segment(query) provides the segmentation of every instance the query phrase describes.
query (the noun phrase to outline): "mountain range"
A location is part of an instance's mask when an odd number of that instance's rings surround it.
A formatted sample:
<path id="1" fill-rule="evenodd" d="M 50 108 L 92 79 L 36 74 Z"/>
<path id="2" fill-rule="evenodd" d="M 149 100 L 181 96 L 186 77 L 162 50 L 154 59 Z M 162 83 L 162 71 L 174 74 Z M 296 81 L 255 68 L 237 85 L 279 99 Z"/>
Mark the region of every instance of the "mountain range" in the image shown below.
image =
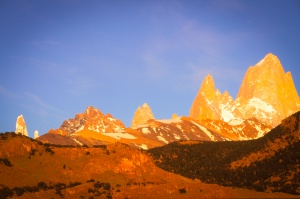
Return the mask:
<path id="1" fill-rule="evenodd" d="M 213 76 L 207 75 L 204 79 L 191 107 L 189 116 L 174 117 L 170 119 L 156 119 L 149 105 L 146 103 L 138 107 L 133 117 L 131 127 L 126 128 L 122 121 L 116 119 L 110 114 L 105 115 L 99 110 L 91 106 L 86 109 L 84 113 L 76 114 L 75 117 L 64 121 L 62 125 L 57 129 L 51 129 L 48 133 L 41 136 L 37 139 L 54 144 L 83 145 L 93 146 L 92 145 L 113 143 L 117 141 L 121 141 L 135 147 L 146 149 L 164 145 L 179 140 L 196 140 L 213 141 L 236 140 L 247 140 L 256 139 L 264 135 L 277 125 L 285 118 L 300 109 L 300 99 L 298 95 L 290 72 L 285 72 L 278 58 L 272 54 L 268 54 L 254 66 L 250 66 L 243 80 L 236 99 L 233 99 L 227 91 L 222 94 L 219 90 L 215 88 Z"/>
<path id="2" fill-rule="evenodd" d="M 262 138 L 245 141 L 223 141 L 218 142 L 204 141 L 179 141 L 144 151 L 119 142 L 106 145 L 96 145 L 92 147 L 84 146 L 72 146 L 48 144 L 26 136 L 9 132 L 0 134 L 0 198 L 120 198 L 252 198 L 300 198 L 299 170 L 300 158 L 299 150 L 300 146 L 299 134 L 300 130 L 300 111 L 282 121 L 282 123 Z"/>

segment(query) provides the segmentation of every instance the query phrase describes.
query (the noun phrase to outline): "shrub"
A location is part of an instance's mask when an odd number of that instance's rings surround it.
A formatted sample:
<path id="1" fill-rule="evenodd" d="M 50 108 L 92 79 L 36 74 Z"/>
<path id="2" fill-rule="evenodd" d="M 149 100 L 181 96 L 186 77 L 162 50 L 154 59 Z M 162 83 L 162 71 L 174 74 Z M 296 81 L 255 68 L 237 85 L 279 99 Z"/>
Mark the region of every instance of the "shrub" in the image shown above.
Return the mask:
<path id="1" fill-rule="evenodd" d="M 6 165 L 4 166 L 12 167 L 13 166 L 9 160 L 10 159 L 4 158 L 0 158 L 0 163 Z"/>
<path id="2" fill-rule="evenodd" d="M 69 186 L 67 187 L 73 187 L 83 184 L 80 182 L 69 182 Z"/>
<path id="3" fill-rule="evenodd" d="M 9 188 L 5 186 L 3 186 L 1 190 L 0 188 L 0 198 L 11 198 L 13 195 L 13 191 Z"/>
<path id="4" fill-rule="evenodd" d="M 46 183 L 42 181 L 38 183 L 37 186 L 40 190 L 41 189 L 46 190 L 48 187 Z"/>
<path id="5" fill-rule="evenodd" d="M 93 179 L 91 179 L 87 181 L 87 183 L 91 182 L 95 182 L 95 180 Z"/>
<path id="6" fill-rule="evenodd" d="M 110 190 L 111 186 L 109 183 L 103 183 L 103 189 L 106 190 Z"/>
<path id="7" fill-rule="evenodd" d="M 186 189 L 184 188 L 180 188 L 182 189 L 179 189 L 180 194 L 185 194 L 186 193 Z"/>
<path id="8" fill-rule="evenodd" d="M 32 149 L 30 152 L 30 155 L 36 155 L 34 154 L 38 151 L 36 149 Z"/>
<path id="9" fill-rule="evenodd" d="M 101 188 L 103 185 L 103 183 L 100 183 L 98 180 L 95 184 L 94 182 L 94 187 L 97 188 Z"/>
<path id="10" fill-rule="evenodd" d="M 95 193 L 95 190 L 94 189 L 90 189 L 89 187 L 88 192 L 89 193 Z"/>
<path id="11" fill-rule="evenodd" d="M 17 196 L 22 196 L 25 192 L 24 188 L 18 187 L 16 187 L 13 189 Z"/>
<path id="12" fill-rule="evenodd" d="M 51 148 L 47 146 L 45 150 L 45 151 L 50 153 L 52 155 L 55 153 Z"/>
<path id="13" fill-rule="evenodd" d="M 95 145 L 92 147 L 97 148 L 107 149 L 107 146 L 105 145 Z"/>

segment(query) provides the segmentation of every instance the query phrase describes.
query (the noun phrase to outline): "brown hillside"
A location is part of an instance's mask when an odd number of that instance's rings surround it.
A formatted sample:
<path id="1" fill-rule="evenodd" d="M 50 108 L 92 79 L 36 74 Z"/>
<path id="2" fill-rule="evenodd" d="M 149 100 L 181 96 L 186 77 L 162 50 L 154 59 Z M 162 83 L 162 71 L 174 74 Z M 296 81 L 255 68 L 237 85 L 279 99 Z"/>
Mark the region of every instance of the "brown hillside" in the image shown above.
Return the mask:
<path id="1" fill-rule="evenodd" d="M 289 197 L 290 195 L 283 194 L 279 195 L 260 193 L 243 189 L 234 189 L 217 185 L 209 185 L 202 183 L 198 180 L 192 180 L 163 170 L 155 166 L 151 157 L 146 154 L 142 151 L 132 148 L 125 144 L 118 143 L 90 148 L 86 147 L 57 147 L 39 142 L 20 135 L 7 133 L 5 134 L 0 134 L 1 160 L 9 161 L 11 165 L 0 162 L 0 197 L 13 196 L 18 199 L 18 195 L 22 198 L 129 198 L 175 198 L 228 198 L 245 196 L 252 197 Z"/>

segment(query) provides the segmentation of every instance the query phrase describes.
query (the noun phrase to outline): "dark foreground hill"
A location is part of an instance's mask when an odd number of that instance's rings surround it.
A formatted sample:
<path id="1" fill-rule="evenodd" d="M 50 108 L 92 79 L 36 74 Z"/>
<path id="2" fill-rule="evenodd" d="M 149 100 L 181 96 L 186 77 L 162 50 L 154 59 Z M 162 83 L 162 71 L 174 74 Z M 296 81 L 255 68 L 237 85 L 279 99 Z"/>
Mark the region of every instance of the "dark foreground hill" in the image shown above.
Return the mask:
<path id="1" fill-rule="evenodd" d="M 192 179 L 199 179 L 204 182 L 209 183 L 215 183 L 219 185 L 252 189 L 265 192 L 282 192 L 299 195 L 300 191 L 300 111 L 282 121 L 282 123 L 260 139 L 248 141 L 209 142 L 201 141 L 182 141 L 173 143 L 160 147 L 149 150 L 149 153 L 154 157 L 156 165 L 165 170 L 179 174 Z"/>
<path id="2" fill-rule="evenodd" d="M 0 134 L 0 198 L 61 198 L 84 198 L 88 199 L 97 198 L 140 198 L 235 198 L 246 197 L 281 198 L 293 197 L 293 195 L 278 193 L 262 193 L 244 189 L 235 189 L 214 184 L 208 184 L 204 183 L 199 180 L 194 180 L 162 170 L 155 165 L 152 158 L 143 151 L 133 148 L 125 144 L 119 143 L 110 144 L 106 146 L 100 145 L 92 147 L 82 146 L 57 146 L 43 143 L 15 133 Z"/>

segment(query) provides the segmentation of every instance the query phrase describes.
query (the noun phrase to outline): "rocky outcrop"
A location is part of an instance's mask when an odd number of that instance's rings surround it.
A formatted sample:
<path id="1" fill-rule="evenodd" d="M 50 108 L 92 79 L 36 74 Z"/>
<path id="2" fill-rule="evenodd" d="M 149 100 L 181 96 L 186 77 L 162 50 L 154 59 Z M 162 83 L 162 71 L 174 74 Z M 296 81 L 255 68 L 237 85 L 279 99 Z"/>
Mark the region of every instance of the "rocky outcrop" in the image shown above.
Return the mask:
<path id="1" fill-rule="evenodd" d="M 38 138 L 39 136 L 37 129 L 34 133 L 34 139 Z"/>
<path id="2" fill-rule="evenodd" d="M 176 113 L 173 113 L 172 115 L 172 119 L 175 119 L 179 117 Z"/>
<path id="3" fill-rule="evenodd" d="M 151 109 L 148 105 L 147 103 L 144 103 L 141 108 L 140 106 L 139 106 L 135 113 L 133 118 L 132 121 L 131 127 L 135 127 L 139 125 L 144 124 L 150 119 L 154 119 L 154 116 Z"/>
<path id="4" fill-rule="evenodd" d="M 28 136 L 28 134 L 26 124 L 24 119 L 22 115 L 18 116 L 16 123 L 16 129 L 15 133 L 20 134 L 27 136 Z"/>

